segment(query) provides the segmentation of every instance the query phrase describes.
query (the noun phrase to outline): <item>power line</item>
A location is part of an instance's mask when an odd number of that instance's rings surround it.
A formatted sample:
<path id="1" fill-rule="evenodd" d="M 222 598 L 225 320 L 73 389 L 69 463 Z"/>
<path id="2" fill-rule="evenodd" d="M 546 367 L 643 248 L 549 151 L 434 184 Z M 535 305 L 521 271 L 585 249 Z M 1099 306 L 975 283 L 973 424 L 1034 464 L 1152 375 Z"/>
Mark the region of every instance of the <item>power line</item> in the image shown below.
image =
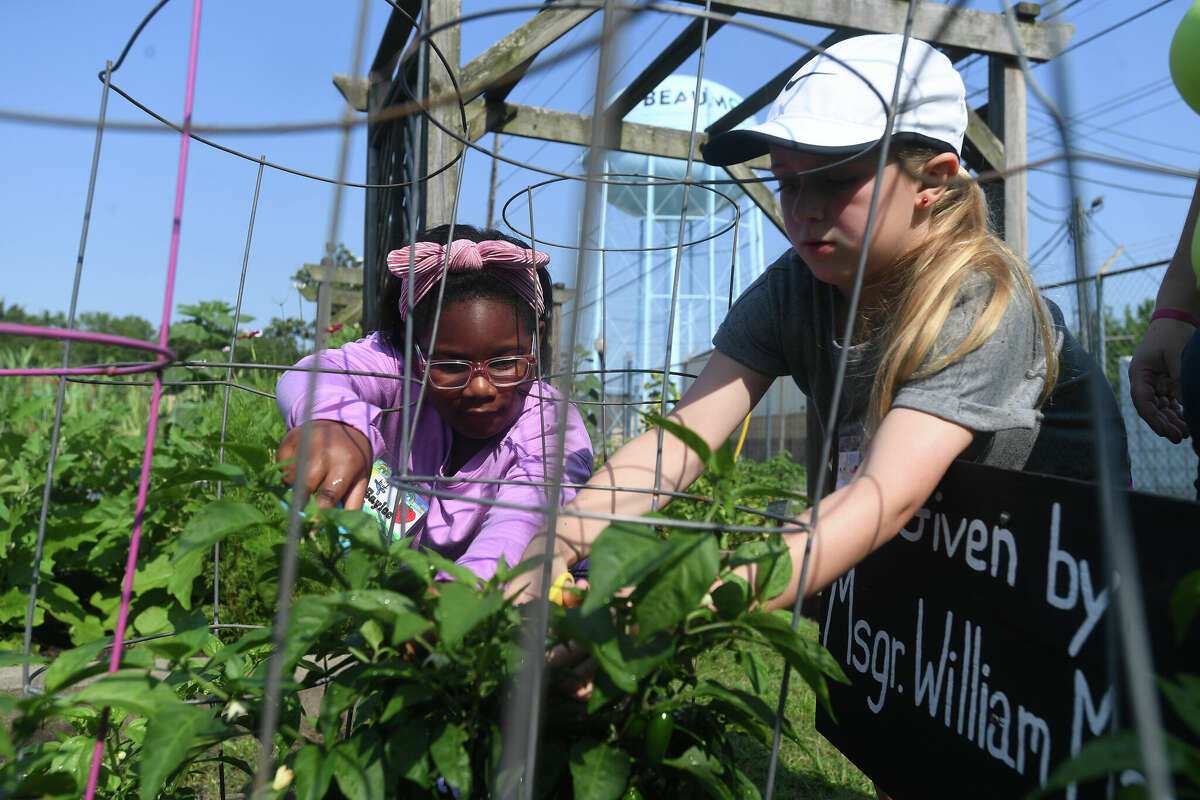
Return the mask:
<path id="1" fill-rule="evenodd" d="M 1071 51 L 1090 43 L 1114 31 L 1156 9 L 1172 1 L 1170 0 L 1158 0 L 1160 1 L 1086 38 L 1072 44 L 1057 54 L 1056 59 Z M 980 88 L 967 97 L 973 97 L 987 90 Z M 1031 65 L 1030 69 L 1035 68 L 1046 62 L 1039 62 Z"/>
<path id="2" fill-rule="evenodd" d="M 1067 212 L 1071 209 L 1070 205 L 1053 205 L 1034 194 L 1029 194 L 1029 198 L 1047 209 L 1052 211 Z"/>
<path id="3" fill-rule="evenodd" d="M 1168 76 L 1149 84 L 1139 86 L 1115 97 L 1108 97 L 1094 105 L 1082 110 L 1076 109 L 1070 118 L 1070 123 L 1084 122 L 1114 111 L 1130 112 L 1117 122 L 1122 122 L 1131 118 L 1135 114 L 1130 109 L 1131 105 L 1152 95 L 1172 87 L 1173 83 Z M 1032 111 L 1053 120 L 1052 116 L 1040 107 L 1034 106 Z M 1056 125 L 1051 123 L 1046 125 L 1038 132 L 1045 132 L 1057 129 Z"/>
<path id="4" fill-rule="evenodd" d="M 1082 111 L 1076 111 L 1067 120 L 1070 125 L 1080 124 L 1115 111 L 1126 111 L 1126 115 L 1109 124 L 1119 124 L 1146 114 L 1147 110 L 1131 110 L 1130 106 L 1164 90 L 1174 88 L 1170 78 L 1164 78 L 1147 86 L 1141 86 L 1122 95 L 1108 98 L 1096 105 Z M 1035 133 L 1044 134 L 1057 131 L 1057 127 L 1052 116 L 1042 108 L 1034 106 L 1031 111 L 1051 120 Z M 1175 102 L 1173 91 L 1171 102 Z M 1162 107 L 1161 103 L 1155 109 Z"/>
<path id="5" fill-rule="evenodd" d="M 1094 139 L 1099 136 L 1107 135 L 1113 137 L 1118 137 L 1162 148 L 1190 154 L 1200 154 L 1200 150 L 1181 146 L 1116 130 L 1112 127 L 1136 117 L 1151 113 L 1159 108 L 1175 104 L 1177 100 L 1173 99 L 1149 111 L 1127 116 L 1109 126 L 1102 126 L 1087 122 L 1072 119 L 1071 126 L 1073 131 L 1081 137 Z M 1092 134 L 1084 134 L 1079 132 L 1078 128 L 1084 128 L 1090 130 Z M 1031 138 L 1042 138 L 1039 133 L 1030 133 Z M 1039 109 L 1037 112 L 1049 117 L 1045 112 Z"/>
<path id="6" fill-rule="evenodd" d="M 1059 221 L 1054 218 L 1046 216 L 1036 210 L 1030 206 L 1027 206 L 1026 211 L 1033 216 L 1045 222 L 1053 224 Z"/>
<path id="7" fill-rule="evenodd" d="M 1038 266 L 1034 262 L 1042 255 L 1055 249 L 1064 241 L 1069 232 L 1067 224 L 1064 220 L 1049 236 L 1046 240 L 1033 251 L 1027 259 L 1032 266 Z"/>
<path id="8" fill-rule="evenodd" d="M 1181 199 L 1190 200 L 1192 195 L 1140 188 L 1129 184 L 1122 184 L 1076 175 L 1073 177 L 1078 181 L 1150 195 Z M 1062 178 L 1070 177 L 1067 173 L 1059 172 L 1041 167 L 1034 167 L 1030 170 Z"/>
<path id="9" fill-rule="evenodd" d="M 1091 42 L 1109 33 L 1110 33 L 1150 12 L 1171 2 L 1171 0 L 1158 0 L 1160 1 L 1107 28 L 1067 47 L 1059 53 L 1057 57 L 1061 57 L 1067 53 Z"/>
<path id="10" fill-rule="evenodd" d="M 1059 8 L 1056 8 L 1044 15 L 1043 19 L 1048 21 L 1063 15 L 1067 10 L 1080 2 L 1080 0 L 1069 0 Z"/>
<path id="11" fill-rule="evenodd" d="M 1155 167 L 1166 170 L 1182 170 L 1186 168 L 1147 159 L 1144 152 L 1122 148 L 1107 142 L 1097 142 L 1114 152 L 1120 153 L 1134 160 L 1140 160 L 1148 167 Z M 1029 161 L 1035 161 L 1059 151 L 1060 145 L 1058 137 L 1029 134 L 1027 139 L 1035 139 L 1050 145 L 1046 151 L 1029 154 Z M 1094 135 L 1073 131 L 1074 138 L 1096 142 Z M 1071 148 L 1077 152 L 1080 148 Z"/>
<path id="12" fill-rule="evenodd" d="M 1093 217 L 1088 224 L 1096 230 L 1115 248 L 1124 248 L 1120 243 L 1118 243 Z M 1136 263 L 1127 249 L 1122 249 L 1123 256 L 1132 263 Z"/>

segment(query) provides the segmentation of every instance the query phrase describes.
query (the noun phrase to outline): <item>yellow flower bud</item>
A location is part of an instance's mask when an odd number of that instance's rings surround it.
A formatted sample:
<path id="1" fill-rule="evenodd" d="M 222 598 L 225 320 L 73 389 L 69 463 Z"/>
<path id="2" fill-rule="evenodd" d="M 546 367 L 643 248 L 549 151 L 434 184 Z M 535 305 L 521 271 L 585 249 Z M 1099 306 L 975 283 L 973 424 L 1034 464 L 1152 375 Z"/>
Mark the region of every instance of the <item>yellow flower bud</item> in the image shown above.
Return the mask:
<path id="1" fill-rule="evenodd" d="M 285 765 L 280 765 L 277 770 L 272 786 L 275 791 L 281 791 L 290 785 L 294 777 L 294 771 Z"/>

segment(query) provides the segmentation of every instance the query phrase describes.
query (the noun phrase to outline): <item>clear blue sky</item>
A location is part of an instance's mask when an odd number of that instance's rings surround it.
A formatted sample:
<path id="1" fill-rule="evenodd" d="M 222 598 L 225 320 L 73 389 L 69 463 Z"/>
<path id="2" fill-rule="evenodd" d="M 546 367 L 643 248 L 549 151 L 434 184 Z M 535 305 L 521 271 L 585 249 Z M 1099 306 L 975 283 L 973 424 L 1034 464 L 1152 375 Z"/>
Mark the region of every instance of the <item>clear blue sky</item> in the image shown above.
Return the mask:
<path id="1" fill-rule="evenodd" d="M 357 3 L 208 0 L 202 18 L 195 117 L 197 124 L 249 124 L 336 119 L 342 108 L 330 75 L 351 69 Z M 1172 32 L 1192 0 L 1174 0 L 1032 72 L 1078 119 L 1072 144 L 1078 149 L 1190 169 L 1200 168 L 1200 118 L 1180 101 L 1168 77 L 1166 53 Z M 0 120 L 0 264 L 0 298 L 33 310 L 66 310 L 69 300 L 95 130 Z M 79 307 L 158 320 L 162 303 L 179 141 L 177 134 L 111 131 L 105 134 Z M 59 0 L 5 0 L 0 5 L 0 34 L 7 65 L 0 73 L 0 106 L 9 110 L 95 118 L 102 90 L 96 75 L 118 52 L 153 2 L 82 3 Z M 235 300 L 257 165 L 198 144 L 192 146 L 184 214 L 176 304 L 214 298 Z M 333 197 L 332 186 L 266 170 L 250 258 L 245 307 L 264 324 L 271 316 L 298 314 L 297 296 L 288 279 L 301 263 L 319 260 L 328 231 Z M 1188 180 L 1082 163 L 1080 193 L 1088 204 L 1103 194 L 1088 243 L 1093 271 L 1120 245 L 1126 246 L 1115 267 L 1163 259 L 1172 252 L 1192 188 Z M 167 118 L 181 118 L 191 1 L 172 0 L 144 32 L 113 81 Z M 795 46 L 727 25 L 711 42 L 704 75 L 746 95 L 796 56 Z M 1060 164 L 1031 174 L 1030 244 L 1039 283 L 1065 279 L 1072 273 L 1070 241 L 1052 247 L 1070 200 Z M 588 46 L 578 57 L 529 75 L 512 97 L 513 101 L 570 111 L 589 110 L 595 83 L 595 52 Z M 231 148 L 329 177 L 336 173 L 338 133 L 218 135 Z M 682 17 L 646 14 L 620 39 L 614 64 L 625 82 L 688 22 Z M 1059 0 L 1044 11 L 1076 26 L 1076 43 L 1154 5 L 1153 0 Z M 579 149 L 508 138 L 503 153 L 557 170 L 579 171 Z M 490 165 L 474 154 L 467 161 L 461 216 L 467 222 L 483 220 Z M 540 230 L 570 237 L 578 220 L 578 189 L 563 188 L 560 201 L 536 210 Z M 523 11 L 465 25 L 464 62 L 533 12 Z M 1061 152 L 1047 114 L 1030 92 L 1030 157 Z M 339 238 L 361 255 L 363 191 L 346 189 Z M 502 165 L 501 201 L 541 178 L 532 172 Z M 365 58 L 372 57 L 391 7 L 372 0 Z M 365 147 L 361 128 L 353 136 L 348 177 L 363 180 Z M 147 122 L 145 115 L 114 95 L 109 104 L 109 119 Z M 575 263 L 568 253 L 555 253 L 555 278 L 572 284 Z M 985 85 L 981 61 L 964 68 L 969 93 Z M 584 42 L 596 31 L 591 22 L 568 36 L 567 45 Z M 465 1 L 467 12 L 500 6 L 497 2 Z M 825 32 L 775 26 L 818 41 Z M 996 2 L 971 2 L 974 7 L 998 11 Z M 767 244 L 768 255 L 784 247 L 777 237 Z"/>

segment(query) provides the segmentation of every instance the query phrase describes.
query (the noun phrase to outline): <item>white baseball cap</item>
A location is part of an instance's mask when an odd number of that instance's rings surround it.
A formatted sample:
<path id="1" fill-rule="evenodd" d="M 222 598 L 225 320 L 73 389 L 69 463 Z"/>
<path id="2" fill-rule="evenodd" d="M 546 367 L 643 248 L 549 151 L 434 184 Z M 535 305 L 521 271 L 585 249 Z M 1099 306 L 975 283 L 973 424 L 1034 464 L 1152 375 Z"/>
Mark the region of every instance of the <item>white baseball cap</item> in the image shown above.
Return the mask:
<path id="1" fill-rule="evenodd" d="M 705 162 L 722 167 L 767 154 L 771 144 L 818 155 L 849 156 L 869 149 L 882 139 L 886 129 L 887 107 L 893 95 L 904 37 L 898 34 L 855 36 L 832 45 L 797 71 L 771 106 L 766 123 L 722 133 L 701 146 Z M 898 101 L 893 127 L 893 139 L 914 141 L 959 155 L 968 122 L 963 81 L 946 56 L 923 41 L 909 38 L 899 74 Z"/>

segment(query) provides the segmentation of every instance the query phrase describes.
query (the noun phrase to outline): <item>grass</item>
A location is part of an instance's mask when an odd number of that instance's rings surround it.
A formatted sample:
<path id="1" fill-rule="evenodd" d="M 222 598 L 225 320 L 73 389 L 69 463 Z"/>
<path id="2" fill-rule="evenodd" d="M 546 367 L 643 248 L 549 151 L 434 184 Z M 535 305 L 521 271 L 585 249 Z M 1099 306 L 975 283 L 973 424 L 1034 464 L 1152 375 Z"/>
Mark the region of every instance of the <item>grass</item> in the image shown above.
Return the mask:
<path id="1" fill-rule="evenodd" d="M 826 740 L 815 728 L 815 696 L 809 687 L 792 674 L 784 712 L 804 742 L 804 748 L 785 738 L 781 742 L 774 794 L 778 798 L 804 798 L 808 800 L 875 800 L 875 795 L 871 781 Z M 753 691 L 733 649 L 721 649 L 703 657 L 698 666 L 698 675 L 746 691 Z M 760 790 L 765 788 L 770 752 L 761 742 L 739 735 L 736 740 L 737 758 L 741 767 Z M 777 707 L 784 663 L 771 656 L 769 648 L 762 646 L 758 652 L 766 666 L 765 689 L 762 698 L 772 710 Z M 800 629 L 803 634 L 817 637 L 817 625 L 809 620 L 802 620 Z"/>

